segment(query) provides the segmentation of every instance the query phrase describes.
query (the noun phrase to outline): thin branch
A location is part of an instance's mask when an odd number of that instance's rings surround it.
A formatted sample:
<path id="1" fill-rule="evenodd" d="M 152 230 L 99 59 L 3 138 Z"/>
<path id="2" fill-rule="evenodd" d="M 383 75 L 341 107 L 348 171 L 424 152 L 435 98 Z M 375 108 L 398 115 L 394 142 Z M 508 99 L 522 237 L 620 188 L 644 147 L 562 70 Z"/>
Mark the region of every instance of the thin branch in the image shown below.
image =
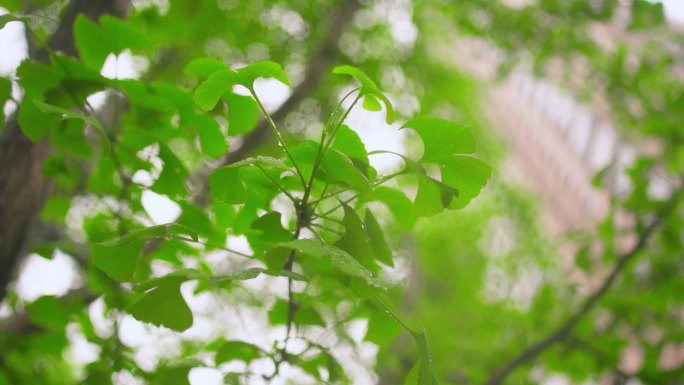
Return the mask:
<path id="1" fill-rule="evenodd" d="M 335 115 L 346 99 L 354 93 L 360 90 L 360 88 L 355 88 L 355 89 L 346 94 L 335 107 L 328 121 L 321 132 L 321 138 L 308 183 L 309 192 L 312 189 L 316 173 L 319 167 L 327 149 L 325 145 L 326 134 L 327 134 L 331 125 Z M 334 128 L 329 140 L 330 144 L 334 139 L 335 134 L 338 128 L 346 118 L 358 100 L 358 96 L 351 105 L 345 112 L 335 128 Z"/>
<path id="2" fill-rule="evenodd" d="M 252 87 L 250 87 L 249 90 L 269 125 L 272 131 L 276 137 L 279 144 L 283 149 L 286 155 L 292 163 L 302 183 L 302 187 L 306 188 L 307 185 L 304 177 L 300 169 L 291 153 L 288 148 L 286 144 L 282 135 L 276 126 L 270 115 L 265 108 L 256 93 Z"/>
<path id="3" fill-rule="evenodd" d="M 569 318 L 550 333 L 540 340 L 532 344 L 491 374 L 489 378 L 483 383 L 486 385 L 500 385 L 508 375 L 521 366 L 534 360 L 543 352 L 554 344 L 567 338 L 580 320 L 590 312 L 608 291 L 619 274 L 623 271 L 630 261 L 646 247 L 664 220 L 677 206 L 680 202 L 683 188 L 672 195 L 670 199 L 656 215 L 655 219 L 644 229 L 635 245 L 625 253 L 618 257 L 614 267 L 596 291 L 585 300 L 582 304 Z"/>

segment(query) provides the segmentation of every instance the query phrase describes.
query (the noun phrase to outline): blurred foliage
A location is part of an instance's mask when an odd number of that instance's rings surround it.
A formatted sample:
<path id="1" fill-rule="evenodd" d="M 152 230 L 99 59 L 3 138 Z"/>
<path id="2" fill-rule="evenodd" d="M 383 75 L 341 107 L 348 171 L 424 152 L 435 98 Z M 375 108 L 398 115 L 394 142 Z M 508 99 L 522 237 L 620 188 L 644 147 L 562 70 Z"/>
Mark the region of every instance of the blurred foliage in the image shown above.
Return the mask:
<path id="1" fill-rule="evenodd" d="M 681 36 L 666 28 L 662 4 L 636 0 L 623 9 L 617 0 L 540 0 L 513 7 L 497 0 L 439 1 L 286 1 L 172 0 L 134 1 L 128 19 L 77 17 L 73 27 L 78 59 L 51 50 L 47 64 L 25 59 L 12 77 L 0 78 L 0 102 L 19 112 L 1 119 L 17 119 L 23 133 L 33 141 L 48 139 L 54 150 L 43 168 L 55 183 L 40 218 L 61 228 L 58 241 L 33 243 L 30 250 L 48 259 L 58 250 L 77 261 L 81 288 L 63 297 L 45 296 L 29 301 L 11 291 L 6 300 L 10 320 L 20 320 L 19 331 L 0 329 L 0 384 L 106 384 L 115 383 L 186 384 L 193 367 L 218 368 L 227 384 L 292 383 L 419 383 L 540 383 L 557 372 L 577 382 L 635 378 L 650 384 L 676 384 L 684 375 L 683 365 L 662 365 L 664 351 L 684 342 L 682 263 L 681 171 L 684 167 Z M 501 77 L 526 64 L 542 77 L 560 62 L 564 74 L 573 74 L 577 60 L 587 64 L 586 79 L 554 79 L 588 102 L 604 99 L 626 138 L 658 142 L 658 154 L 639 155 L 627 172 L 633 188 L 611 200 L 613 211 L 596 229 L 575 238 L 577 268 L 609 285 L 593 295 L 570 281 L 556 242 L 539 226 L 537 198 L 504 176 L 505 145 L 485 119 L 479 101 L 485 85 L 461 73 L 449 52 L 470 38 L 484 39 L 506 58 L 498 67 Z M 31 47 L 44 47 L 68 1 L 0 1 L 12 15 L 0 15 L 0 24 L 24 22 Z M 358 127 L 344 120 L 351 109 L 365 109 L 364 120 L 380 113 L 379 125 L 391 125 L 405 140 L 406 155 L 367 150 Z M 140 359 L 141 347 L 124 341 L 121 328 L 134 317 L 148 333 L 174 337 L 176 349 L 157 348 L 153 362 Z M 152 191 L 178 204 L 181 213 L 171 224 L 157 224 L 142 201 Z M 141 75 L 132 79 L 105 77 L 99 71 L 117 55 L 130 58 Z M 262 93 L 275 90 L 300 101 L 274 122 L 276 103 L 262 103 Z M 81 336 L 96 349 L 97 357 L 82 365 L 74 362 L 72 348 Z M 626 374 L 620 365 L 625 352 L 635 347 L 645 358 L 637 370 Z M 397 169 L 380 173 L 370 162 L 377 155 L 398 157 Z M 673 198 L 665 200 L 648 193 L 654 177 L 666 180 Z M 598 25 L 611 28 L 611 48 L 598 43 L 592 33 Z M 230 317 L 244 313 L 252 326 L 239 329 Z M 249 144 L 249 153 L 236 160 L 229 157 Z M 18 101 L 10 93 L 13 82 L 22 92 Z M 367 326 L 361 338 L 354 330 L 360 323 Z M 192 304 L 209 300 L 209 311 Z M 105 101 L 93 107 L 95 92 Z M 249 249 L 235 249 L 245 239 Z M 629 216 L 629 226 L 616 218 Z"/>

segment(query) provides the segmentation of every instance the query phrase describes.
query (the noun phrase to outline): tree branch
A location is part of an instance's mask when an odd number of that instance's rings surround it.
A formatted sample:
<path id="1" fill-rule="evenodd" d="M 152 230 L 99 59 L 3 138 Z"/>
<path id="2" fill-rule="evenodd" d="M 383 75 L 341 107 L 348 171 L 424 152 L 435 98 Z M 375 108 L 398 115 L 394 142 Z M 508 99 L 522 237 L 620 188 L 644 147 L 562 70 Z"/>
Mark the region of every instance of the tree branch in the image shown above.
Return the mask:
<path id="1" fill-rule="evenodd" d="M 655 219 L 641 233 L 637 242 L 630 250 L 618 257 L 617 261 L 610 273 L 595 292 L 587 298 L 577 310 L 563 323 L 545 337 L 525 349 L 512 359 L 491 374 L 489 378 L 483 383 L 487 385 L 500 385 L 506 377 L 519 367 L 534 360 L 544 351 L 556 343 L 570 336 L 572 330 L 579 322 L 585 316 L 594 308 L 599 301 L 608 291 L 615 280 L 633 258 L 646 247 L 664 220 L 677 206 L 680 202 L 684 188 L 680 188 L 661 209 L 656 215 Z"/>

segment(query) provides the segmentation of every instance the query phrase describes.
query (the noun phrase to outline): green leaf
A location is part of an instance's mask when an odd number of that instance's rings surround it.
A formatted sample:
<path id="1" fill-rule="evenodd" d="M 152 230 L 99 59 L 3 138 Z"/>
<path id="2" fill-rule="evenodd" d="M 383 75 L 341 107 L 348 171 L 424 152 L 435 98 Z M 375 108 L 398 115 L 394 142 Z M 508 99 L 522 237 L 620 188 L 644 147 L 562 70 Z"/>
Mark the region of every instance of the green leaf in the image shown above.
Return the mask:
<path id="1" fill-rule="evenodd" d="M 354 277 L 362 278 L 367 283 L 372 286 L 378 287 L 382 287 L 382 285 L 372 272 L 363 267 L 360 263 L 345 251 L 334 246 L 329 245 L 322 241 L 317 239 L 300 239 L 281 244 L 281 246 L 290 248 L 302 253 L 318 258 L 329 259 L 336 268 L 341 272 Z"/>
<path id="2" fill-rule="evenodd" d="M 292 85 L 289 80 L 286 73 L 279 64 L 271 61 L 263 61 L 251 64 L 237 70 L 240 80 L 240 84 L 252 90 L 254 82 L 258 78 L 273 78 L 288 86 Z"/>
<path id="3" fill-rule="evenodd" d="M 432 367 L 432 358 L 429 349 L 426 333 L 423 331 L 421 332 L 411 331 L 411 334 L 415 341 L 419 351 L 419 359 L 418 363 L 419 367 L 418 374 L 418 385 L 435 385 L 437 384 Z"/>
<path id="4" fill-rule="evenodd" d="M 418 216 L 430 217 L 439 213 L 443 210 L 444 206 L 443 206 L 441 194 L 438 186 L 432 178 L 418 176 L 418 188 L 415 200 L 415 211 Z"/>
<path id="5" fill-rule="evenodd" d="M 189 125 L 194 126 L 198 133 L 203 152 L 212 157 L 217 158 L 225 154 L 228 149 L 228 145 L 224 136 L 217 122 L 210 115 L 199 115 L 194 117 Z"/>
<path id="6" fill-rule="evenodd" d="M 394 267 L 393 262 L 391 249 L 387 243 L 384 233 L 377 220 L 370 210 L 367 208 L 365 215 L 365 228 L 370 241 L 371 246 L 376 259 L 385 264 Z"/>
<path id="7" fill-rule="evenodd" d="M 340 182 L 355 188 L 362 192 L 370 192 L 370 188 L 368 180 L 361 169 L 357 168 L 351 159 L 344 154 L 335 149 L 329 148 L 323 157 L 321 163 L 321 168 L 329 182 Z"/>
<path id="8" fill-rule="evenodd" d="M 139 321 L 148 322 L 158 326 L 163 326 L 176 331 L 183 331 L 191 327 L 193 323 L 193 316 L 191 311 L 181 294 L 180 290 L 180 286 L 184 281 L 183 277 L 171 280 L 166 280 L 144 294 L 128 306 L 127 311 Z"/>
<path id="9" fill-rule="evenodd" d="M 344 234 L 335 244 L 335 246 L 347 252 L 366 268 L 372 270 L 377 270 L 377 266 L 373 257 L 374 255 L 370 240 L 363 223 L 354 209 L 348 205 L 343 203 L 344 214 L 343 223 L 345 230 Z"/>
<path id="10" fill-rule="evenodd" d="M 58 126 L 60 119 L 58 116 L 43 113 L 32 100 L 25 99 L 21 104 L 19 111 L 18 122 L 22 131 L 31 141 L 36 142 L 40 140 L 47 135 L 50 131 Z"/>
<path id="11" fill-rule="evenodd" d="M 332 148 L 339 151 L 349 157 L 355 166 L 367 177 L 368 173 L 369 163 L 368 154 L 362 141 L 357 133 L 346 125 L 341 125 L 336 132 Z"/>
<path id="12" fill-rule="evenodd" d="M 25 22 L 25 18 L 16 16 L 11 14 L 3 14 L 5 15 L 0 15 L 0 30 L 4 28 L 6 24 L 16 21 L 19 22 Z"/>
<path id="13" fill-rule="evenodd" d="M 102 244 L 96 244 L 91 247 L 91 258 L 94 265 L 116 281 L 121 282 L 130 281 L 134 274 L 137 266 L 139 253 L 145 241 L 144 239 L 132 239 L 126 243 Z"/>
<path id="14" fill-rule="evenodd" d="M 389 100 L 380 90 L 374 81 L 359 69 L 348 65 L 334 67 L 332 72 L 335 74 L 343 74 L 351 76 L 358 80 L 361 84 L 360 96 L 366 96 L 364 100 L 364 107 L 372 110 L 377 108 L 379 104 L 377 99 L 381 100 L 385 106 L 386 110 L 386 120 L 389 125 L 396 119 L 396 114 Z"/>
<path id="15" fill-rule="evenodd" d="M 65 328 L 69 321 L 70 313 L 60 301 L 59 299 L 53 296 L 42 296 L 33 302 L 28 306 L 29 318 L 33 324 L 46 328 L 46 329 L 59 332 Z"/>
<path id="16" fill-rule="evenodd" d="M 176 236 L 185 236 L 197 242 L 197 235 L 192 229 L 176 224 L 165 224 L 163 225 L 153 226 L 134 231 L 116 240 L 103 243 L 95 244 L 91 247 L 91 257 L 94 265 L 105 272 L 110 277 L 119 282 L 129 281 L 132 279 L 137 267 L 139 255 L 145 242 L 153 238 L 160 237 L 170 238 Z"/>
<path id="17" fill-rule="evenodd" d="M 188 174 L 187 170 L 180 160 L 169 147 L 162 143 L 159 143 L 159 158 L 165 163 L 159 176 L 150 189 L 158 193 L 166 195 L 173 199 L 178 199 L 186 196 L 187 190 L 185 183 L 186 178 Z"/>
<path id="18" fill-rule="evenodd" d="M 467 156 L 456 155 L 442 161 L 441 169 L 442 177 L 442 183 L 448 186 L 458 189 L 458 197 L 454 197 L 449 207 L 452 208 L 463 208 L 474 198 L 479 195 L 481 191 L 486 185 L 491 175 L 491 167 L 479 159 Z"/>
<path id="19" fill-rule="evenodd" d="M 259 110 L 255 101 L 252 97 L 230 93 L 223 96 L 226 100 L 229 106 L 228 123 L 228 135 L 234 135 L 244 134 L 253 130 L 259 122 Z"/>
<path id="20" fill-rule="evenodd" d="M 415 216 L 413 203 L 411 201 L 402 191 L 384 186 L 379 186 L 373 190 L 373 199 L 385 203 L 393 215 L 400 229 L 406 231 L 410 230 L 413 226 L 416 220 Z"/>
<path id="21" fill-rule="evenodd" d="M 258 237 L 260 241 L 270 245 L 281 242 L 285 242 L 292 239 L 292 234 L 281 225 L 281 213 L 276 211 L 272 211 L 258 218 L 252 223 L 251 228 L 259 230 L 263 233 Z"/>
<path id="22" fill-rule="evenodd" d="M 208 78 L 212 74 L 219 71 L 229 69 L 229 67 L 222 62 L 216 59 L 210 58 L 200 58 L 194 59 L 189 63 L 185 67 L 183 73 L 190 75 L 195 75 L 201 78 Z"/>
<path id="23" fill-rule="evenodd" d="M 103 152 L 108 155 L 111 150 L 111 145 L 109 138 L 100 122 L 97 118 L 61 108 L 50 104 L 48 104 L 36 99 L 37 100 L 33 100 L 33 104 L 37 107 L 39 111 L 45 114 L 56 115 L 65 120 L 70 119 L 80 120 L 96 129 L 103 140 Z"/>
<path id="24" fill-rule="evenodd" d="M 243 184 L 239 174 L 239 168 L 229 165 L 231 166 L 225 166 L 215 170 L 208 180 L 212 195 L 217 201 L 232 204 L 237 204 L 244 203 L 247 197 L 245 186 Z"/>
<path id="25" fill-rule="evenodd" d="M 79 14 L 74 23 L 74 41 L 80 57 L 84 63 L 92 68 L 101 68 L 110 52 L 109 44 L 106 43 L 108 37 L 104 31 L 95 23 L 82 14 Z"/>
<path id="26" fill-rule="evenodd" d="M 467 127 L 436 117 L 419 117 L 410 120 L 403 125 L 402 128 L 410 128 L 418 132 L 424 144 L 424 151 L 421 161 L 426 162 L 438 162 L 455 154 L 469 154 L 475 152 L 475 139 L 471 132 Z"/>
<path id="27" fill-rule="evenodd" d="M 193 366 L 188 364 L 183 364 L 176 366 L 164 366 L 157 368 L 155 372 L 151 377 L 150 385 L 190 385 L 189 378 L 189 373 Z"/>
<path id="28" fill-rule="evenodd" d="M 206 111 L 212 110 L 216 105 L 220 99 L 227 91 L 231 90 L 233 86 L 240 83 L 240 79 L 237 73 L 231 69 L 225 69 L 211 74 L 208 79 L 199 85 L 195 91 L 194 96 L 195 103 L 201 108 Z"/>
<path id="29" fill-rule="evenodd" d="M 241 360 L 248 363 L 257 358 L 263 356 L 264 352 L 258 347 L 249 343 L 241 341 L 227 341 L 221 345 L 216 354 L 215 359 L 215 364 L 219 365 L 232 360 Z"/>
<path id="30" fill-rule="evenodd" d="M 82 14 L 79 14 L 74 23 L 74 40 L 82 61 L 88 66 L 95 69 L 100 69 L 110 53 L 117 55 L 127 48 L 138 49 L 147 47 L 149 43 L 148 37 L 135 29 L 127 22 L 109 15 L 101 16 L 99 25 L 95 23 Z"/>
<path id="31" fill-rule="evenodd" d="M 436 385 L 437 383 L 432 366 L 432 357 L 430 351 L 426 334 L 424 330 L 420 332 L 411 327 L 404 321 L 402 321 L 395 311 L 393 311 L 389 301 L 384 294 L 376 294 L 374 298 L 376 303 L 392 318 L 406 330 L 411 334 L 415 342 L 419 352 L 419 356 L 417 376 L 417 385 Z M 411 373 L 416 373 L 412 369 L 409 377 L 411 377 Z M 405 383 L 413 383 L 408 381 Z"/>
<path id="32" fill-rule="evenodd" d="M 23 60 L 17 69 L 17 75 L 19 79 L 19 83 L 25 94 L 25 100 L 31 98 L 37 97 L 49 90 L 58 86 L 64 77 L 64 73 L 48 65 L 28 60 Z"/>
<path id="33" fill-rule="evenodd" d="M 367 110 L 376 112 L 382 110 L 382 107 L 378 100 L 374 96 L 370 95 L 366 95 L 365 97 L 364 95 L 364 100 L 362 106 Z"/>
<path id="34" fill-rule="evenodd" d="M 105 32 L 108 37 L 108 44 L 110 44 L 111 52 L 117 55 L 126 49 L 130 49 L 137 50 L 149 47 L 151 43 L 147 35 L 136 29 L 129 21 L 106 14 L 100 17 L 100 26 Z"/>

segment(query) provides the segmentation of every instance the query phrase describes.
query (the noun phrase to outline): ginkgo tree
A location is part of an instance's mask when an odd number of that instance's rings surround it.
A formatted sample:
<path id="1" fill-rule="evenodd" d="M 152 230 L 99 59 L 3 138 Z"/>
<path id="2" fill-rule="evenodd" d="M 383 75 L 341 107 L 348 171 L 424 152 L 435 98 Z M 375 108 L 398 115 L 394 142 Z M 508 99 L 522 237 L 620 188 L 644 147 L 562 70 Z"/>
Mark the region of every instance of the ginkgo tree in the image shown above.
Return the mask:
<path id="1" fill-rule="evenodd" d="M 676 383 L 684 368 L 673 359 L 681 334 L 681 192 L 681 104 L 676 37 L 662 33 L 662 4 L 633 0 L 626 25 L 617 0 L 513 2 L 472 0 L 455 3 L 416 0 L 254 1 L 181 0 L 159 1 L 102 0 L 40 1 L 0 0 L 0 27 L 24 28 L 28 58 L 0 82 L 2 121 L 0 157 L 0 384 L 202 384 L 196 374 L 207 368 L 225 384 L 300 383 L 540 383 L 557 372 L 576 382 L 633 378 L 649 383 Z M 605 97 L 628 138 L 647 136 L 658 154 L 641 154 L 625 174 L 633 190 L 611 199 L 611 214 L 593 232 L 574 234 L 579 269 L 599 282 L 595 292 L 573 284 L 558 263 L 557 246 L 539 226 L 535 195 L 509 181 L 504 146 L 483 117 L 478 101 L 487 85 L 467 78 L 456 67 L 450 50 L 459 50 L 463 35 L 485 39 L 506 54 L 500 73 L 514 69 L 518 58 L 529 58 L 537 75 L 549 64 L 588 64 L 588 80 L 572 91 Z M 68 292 L 26 296 L 25 286 L 41 286 L 25 273 L 38 258 L 72 261 L 76 278 Z M 489 286 L 530 278 L 517 274 L 530 266 L 544 272 L 527 308 L 485 296 Z M 588 32 L 613 21 L 617 32 L 649 37 L 643 47 L 619 39 L 614 52 L 594 42 Z M 508 253 L 491 259 L 486 246 L 499 235 L 499 227 L 513 227 L 515 241 Z M 626 373 L 621 367 L 623 352 L 637 348 L 646 356 L 640 370 Z M 654 177 L 667 182 L 669 195 L 651 196 Z M 74 357 L 73 350 L 84 344 L 95 352 L 84 362 Z M 380 168 L 376 159 L 394 159 L 395 169 Z M 371 147 L 363 132 L 383 137 Z M 127 66 L 135 69 L 136 76 L 121 76 Z M 143 355 L 146 349 L 156 350 L 153 360 Z M 594 178 L 598 186 L 606 177 L 605 171 Z M 150 201 L 166 205 L 152 210 Z"/>
<path id="2" fill-rule="evenodd" d="M 85 223 L 89 257 L 84 262 L 90 294 L 102 297 L 114 318 L 126 313 L 141 321 L 181 332 L 193 326 L 193 314 L 181 293 L 181 285 L 192 280 L 196 293 L 219 291 L 229 293 L 243 282 L 265 274 L 286 281 L 287 290 L 261 302 L 272 326 L 285 325 L 285 336 L 267 349 L 242 340 L 217 340 L 198 350 L 215 353 L 214 366 L 236 359 L 246 364 L 241 372 L 224 373 L 238 383 L 249 383 L 249 378 L 274 379 L 285 362 L 323 383 L 347 383 L 347 376 L 329 347 L 307 337 L 307 328 L 337 328 L 357 318 L 371 318 L 370 328 L 381 328 L 388 322 L 396 322 L 414 338 L 419 353 L 412 378 L 419 384 L 436 384 L 426 331 L 402 319 L 385 293 L 391 285 L 383 275 L 384 268 L 393 265 L 396 243 L 386 237 L 388 221 L 396 221 L 408 230 L 417 218 L 465 206 L 484 188 L 492 170 L 475 156 L 475 139 L 467 127 L 436 117 L 415 117 L 405 122 L 402 129 L 413 130 L 423 143 L 423 155 L 414 159 L 392 151 L 367 151 L 358 134 L 344 122 L 352 109 L 362 107 L 371 111 L 384 111 L 388 125 L 397 118 L 390 101 L 373 80 L 357 68 L 346 65 L 335 67 L 332 72 L 359 84 L 340 99 L 316 140 L 288 136 L 277 127 L 255 91 L 255 80 L 269 77 L 291 87 L 286 72 L 276 62 L 262 61 L 234 69 L 213 58 L 198 58 L 188 63 L 183 73 L 197 81 L 194 91 L 171 83 L 108 79 L 97 73 L 108 54 L 145 48 L 146 38 L 119 19 L 106 16 L 95 22 L 78 15 L 73 28 L 80 61 L 48 49 L 49 63 L 24 61 L 16 72 L 24 94 L 17 119 L 24 134 L 34 142 L 49 137 L 59 150 L 46 161 L 58 168 L 75 166 L 82 158 L 97 158 L 88 186 L 90 192 L 102 199 L 115 196 L 114 209 L 100 212 Z M 228 149 L 227 137 L 239 136 L 256 127 L 258 110 L 277 139 L 278 149 L 273 155 L 249 158 L 215 169 L 208 178 L 211 198 L 207 205 L 191 201 L 181 153 L 204 157 L 221 157 Z M 172 367 L 146 372 L 130 360 L 118 342 L 96 336 L 83 308 L 60 308 L 65 323 L 73 310 L 90 340 L 102 345 L 102 361 L 89 365 L 89 381 L 103 372 L 125 370 L 153 381 L 163 381 L 169 369 L 190 368 L 181 360 Z M 181 203 L 184 213 L 173 223 L 150 226 L 138 199 L 145 188 L 133 175 L 140 170 L 154 171 L 154 163 L 142 154 L 152 148 L 163 165 L 149 188 Z M 125 97 L 127 104 L 112 123 L 104 120 L 85 98 L 98 90 L 108 90 L 114 98 Z M 246 269 L 221 276 L 202 260 L 203 254 L 219 249 L 250 261 Z M 404 164 L 397 172 L 382 176 L 369 163 L 369 156 L 391 153 Z M 31 304 L 31 313 L 39 324 L 52 323 L 56 298 L 45 297 Z M 227 235 L 247 237 L 251 254 L 231 249 L 226 245 Z M 375 201 L 387 208 L 392 215 L 379 220 L 373 209 Z M 171 270 L 162 276 L 154 273 L 153 265 L 162 260 Z M 271 368 L 249 364 L 264 357 L 272 360 Z M 65 188 L 78 183 L 79 174 L 62 182 Z M 304 343 L 304 351 L 290 348 L 293 340 Z M 195 255 L 194 269 L 182 256 Z M 409 186 L 415 186 L 415 197 L 405 195 Z M 227 120 L 227 131 L 222 131 L 218 119 Z M 12 369 L 3 375 L 10 381 L 16 375 Z M 286 207 L 277 211 L 275 202 L 286 202 Z M 26 21 L 9 16 L 5 20 Z"/>

